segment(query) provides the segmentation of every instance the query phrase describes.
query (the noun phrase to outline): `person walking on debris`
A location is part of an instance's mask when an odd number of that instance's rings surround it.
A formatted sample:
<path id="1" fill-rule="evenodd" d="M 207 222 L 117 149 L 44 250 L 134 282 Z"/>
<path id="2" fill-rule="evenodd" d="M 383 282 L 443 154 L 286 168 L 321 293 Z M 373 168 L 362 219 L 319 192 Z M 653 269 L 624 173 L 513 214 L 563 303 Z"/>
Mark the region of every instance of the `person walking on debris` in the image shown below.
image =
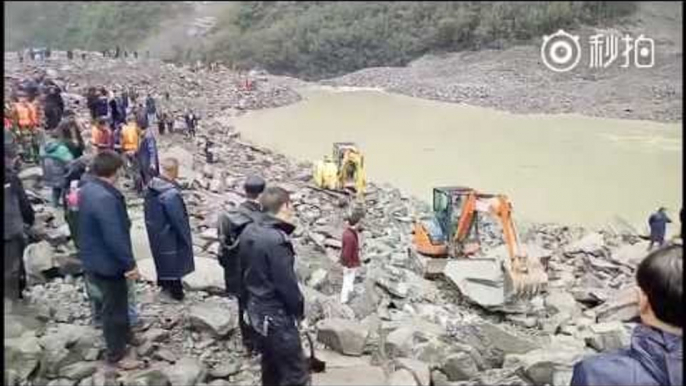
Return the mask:
<path id="1" fill-rule="evenodd" d="M 666 232 L 666 227 L 667 223 L 672 223 L 671 219 L 666 215 L 666 208 L 660 207 L 657 211 L 650 216 L 648 221 L 650 228 L 650 243 L 648 249 L 649 251 L 652 250 L 654 244 L 657 243 L 661 247 L 664 243 L 665 236 Z"/>
<path id="2" fill-rule="evenodd" d="M 14 119 L 17 130 L 16 136 L 20 142 L 23 155 L 23 160 L 27 162 L 38 162 L 39 142 L 38 138 L 39 124 L 38 110 L 35 102 L 30 102 L 28 95 L 24 92 L 18 93 L 18 102 L 14 103 L 12 107 L 12 115 Z"/>
<path id="3" fill-rule="evenodd" d="M 81 134 L 80 125 L 73 111 L 68 109 L 64 114 L 64 118 L 56 130 L 60 132 L 63 137 L 65 145 L 67 146 L 74 157 L 78 158 L 82 156 L 85 150 L 85 144 Z"/>
<path id="4" fill-rule="evenodd" d="M 196 130 L 198 118 L 197 117 L 193 110 L 189 110 L 185 116 L 185 119 L 187 131 L 187 135 L 190 137 L 195 138 L 196 134 Z"/>
<path id="5" fill-rule="evenodd" d="M 157 273 L 157 282 L 163 293 L 178 301 L 183 300 L 184 296 L 181 278 L 194 271 L 193 246 L 188 214 L 184 201 L 180 192 L 180 187 L 176 182 L 178 175 L 179 162 L 174 158 L 167 158 L 162 161 L 161 176 L 152 178 L 146 191 L 144 205 L 145 220 L 148 237 Z"/>
<path id="6" fill-rule="evenodd" d="M 150 93 L 148 93 L 145 103 L 145 108 L 148 119 L 148 123 L 150 126 L 154 126 L 156 122 L 156 117 L 157 111 L 156 104 L 154 99 Z"/>
<path id="7" fill-rule="evenodd" d="M 340 259 L 343 266 L 343 281 L 341 290 L 340 301 L 344 304 L 348 302 L 350 293 L 354 288 L 354 284 L 357 270 L 361 264 L 359 254 L 359 240 L 358 229 L 363 215 L 362 211 L 354 210 L 348 217 L 346 221 L 347 226 L 342 235 L 342 246 Z"/>
<path id="8" fill-rule="evenodd" d="M 61 93 L 58 87 L 54 86 L 49 86 L 47 89 L 47 94 L 45 98 L 45 106 L 44 108 L 46 120 L 46 130 L 52 130 L 58 126 L 62 118 L 64 112 L 65 106 Z"/>
<path id="9" fill-rule="evenodd" d="M 167 122 L 168 122 L 167 113 L 165 112 L 166 113 L 162 113 L 158 120 L 158 131 L 160 135 L 164 135 L 165 134 Z"/>
<path id="10" fill-rule="evenodd" d="M 139 103 L 137 107 L 134 109 L 133 114 L 135 115 L 137 124 L 141 130 L 146 130 L 149 126 L 148 116 L 143 105 Z"/>
<path id="11" fill-rule="evenodd" d="M 111 120 L 109 100 L 109 96 L 107 90 L 103 87 L 102 87 L 95 103 L 95 111 L 96 117 L 103 117 L 107 118 Z"/>
<path id="12" fill-rule="evenodd" d="M 249 224 L 239 237 L 241 248 L 245 247 L 246 258 L 248 265 L 245 269 L 244 285 L 248 295 L 247 309 L 250 325 L 257 333 L 261 355 L 262 385 L 306 385 L 309 381 L 309 372 L 305 359 L 297 325 L 304 319 L 304 300 L 298 284 L 294 268 L 295 252 L 289 236 L 294 232 L 292 205 L 289 194 L 285 189 L 278 187 L 268 187 L 260 197 L 260 202 L 266 214 L 258 222 Z"/>
<path id="13" fill-rule="evenodd" d="M 238 298 L 239 325 L 244 346 L 250 355 L 258 350 L 256 337 L 246 320 L 246 309 L 248 298 L 248 292 L 243 284 L 243 280 L 248 263 L 249 256 L 245 251 L 241 251 L 239 242 L 241 233 L 250 223 L 259 221 L 262 213 L 262 207 L 258 200 L 260 194 L 264 191 L 266 183 L 260 176 L 248 176 L 244 184 L 244 189 L 246 200 L 240 204 L 238 208 L 220 216 L 218 222 L 218 237 L 220 241 L 220 252 L 219 261 L 224 270 L 225 287 L 227 294 Z"/>
<path id="14" fill-rule="evenodd" d="M 112 131 L 107 125 L 107 121 L 105 117 L 100 117 L 96 119 L 96 123 L 93 127 L 91 133 L 91 141 L 94 148 L 96 152 L 109 149 L 113 149 L 114 144 L 114 140 Z"/>
<path id="15" fill-rule="evenodd" d="M 67 169 L 65 175 L 65 186 L 68 186 L 63 202 L 63 207 L 65 215 L 65 221 L 68 225 L 71 237 L 75 247 L 79 250 L 78 239 L 78 194 L 79 190 L 88 178 L 85 178 L 89 163 L 91 160 L 91 156 L 81 156 L 74 160 L 67 165 Z"/>
<path id="16" fill-rule="evenodd" d="M 40 155 L 43 171 L 43 178 L 44 184 L 52 189 L 52 205 L 56 208 L 60 207 L 64 191 L 66 187 L 65 175 L 67 170 L 67 166 L 74 158 L 66 145 L 64 144 L 61 133 L 57 131 L 50 131 L 48 136 L 40 151 Z"/>
<path id="17" fill-rule="evenodd" d="M 94 177 L 81 188 L 79 194 L 79 242 L 81 259 L 88 279 L 102 296 L 102 306 L 101 313 L 106 349 L 106 362 L 124 369 L 136 368 L 135 363 L 121 360 L 126 356 L 126 343 L 136 344 L 130 325 L 128 305 L 129 290 L 127 286 L 127 279 L 136 280 L 140 277 L 133 254 L 130 232 L 131 223 L 128 215 L 124 196 L 115 186 L 118 173 L 123 164 L 121 157 L 112 151 L 103 151 L 94 157 L 91 168 Z"/>
<path id="18" fill-rule="evenodd" d="M 16 166 L 18 159 L 16 144 L 6 138 L 9 133 L 5 132 L 4 159 L 4 208 L 4 295 L 5 299 L 17 300 L 22 298 L 22 292 L 25 286 L 25 274 L 23 256 L 26 241 L 24 237 L 24 229 L 33 225 L 35 221 L 35 215 L 22 183 L 17 174 Z"/>
<path id="19" fill-rule="evenodd" d="M 137 192 L 142 193 L 145 186 L 147 186 L 153 177 L 157 176 L 159 171 L 159 164 L 158 153 L 155 136 L 149 129 L 143 129 L 143 137 L 140 143 L 137 156 L 140 169 L 140 174 L 141 178 L 140 185 L 136 187 Z"/>
<path id="20" fill-rule="evenodd" d="M 683 385 L 683 327 L 684 321 L 683 294 L 683 247 L 675 243 L 651 252 L 639 265 L 636 272 L 638 287 L 637 294 L 641 323 L 633 329 L 630 347 L 586 358 L 574 366 L 571 386 L 619 385 Z"/>

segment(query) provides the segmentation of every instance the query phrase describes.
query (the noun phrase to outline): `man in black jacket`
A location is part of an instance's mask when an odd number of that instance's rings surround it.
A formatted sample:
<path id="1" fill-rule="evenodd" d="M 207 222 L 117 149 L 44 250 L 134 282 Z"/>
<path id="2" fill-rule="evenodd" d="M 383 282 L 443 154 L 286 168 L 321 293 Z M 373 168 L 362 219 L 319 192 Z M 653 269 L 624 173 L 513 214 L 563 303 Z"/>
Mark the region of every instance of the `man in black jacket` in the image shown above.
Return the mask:
<path id="1" fill-rule="evenodd" d="M 261 204 L 257 200 L 264 190 L 266 183 L 261 177 L 253 175 L 247 178 L 244 184 L 244 190 L 247 199 L 239 205 L 238 209 L 222 215 L 219 220 L 218 229 L 222 247 L 220 251 L 220 263 L 224 269 L 225 285 L 227 294 L 238 297 L 239 311 L 239 324 L 244 346 L 250 355 L 257 350 L 256 339 L 249 325 L 245 322 L 244 315 L 247 303 L 248 295 L 246 290 L 242 283 L 249 257 L 248 253 L 241 253 L 240 243 L 233 245 L 232 240 L 238 240 L 241 233 L 251 222 L 258 221 L 262 212 Z"/>
<path id="2" fill-rule="evenodd" d="M 309 381 L 309 375 L 300 340 L 298 325 L 304 316 L 304 303 L 303 296 L 299 288 L 294 267 L 295 253 L 290 237 L 295 228 L 292 222 L 292 208 L 288 191 L 279 187 L 268 187 L 259 199 L 265 213 L 259 222 L 249 224 L 240 236 L 241 254 L 246 253 L 249 265 L 245 268 L 244 285 L 249 297 L 247 308 L 250 324 L 258 335 L 261 353 L 262 385 L 306 385 Z"/>
<path id="3" fill-rule="evenodd" d="M 25 284 L 24 277 L 23 251 L 25 246 L 24 231 L 24 225 L 32 226 L 35 220 L 34 212 L 21 182 L 17 175 L 15 166 L 17 158 L 17 152 L 16 145 L 6 140 L 4 150 L 5 154 L 4 187 L 4 286 L 6 299 L 16 300 L 22 297 L 21 293 Z"/>

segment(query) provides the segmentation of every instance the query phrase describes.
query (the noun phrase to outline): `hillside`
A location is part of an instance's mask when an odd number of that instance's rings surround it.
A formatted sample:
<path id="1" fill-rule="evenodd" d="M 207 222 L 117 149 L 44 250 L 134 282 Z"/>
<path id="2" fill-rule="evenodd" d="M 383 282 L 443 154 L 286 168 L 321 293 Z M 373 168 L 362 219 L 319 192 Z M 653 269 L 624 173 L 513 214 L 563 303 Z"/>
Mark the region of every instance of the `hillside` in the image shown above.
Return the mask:
<path id="1" fill-rule="evenodd" d="M 583 23 L 594 25 L 629 14 L 636 8 L 634 2 L 426 2 L 240 2 L 232 4 L 227 2 L 173 2 L 169 3 L 157 2 L 7 2 L 5 17 L 5 46 L 11 50 L 31 45 L 49 45 L 63 49 L 74 48 L 98 50 L 118 44 L 129 47 L 144 47 L 166 59 L 183 60 L 207 59 L 224 61 L 241 68 L 263 67 L 272 73 L 292 75 L 308 79 L 320 79 L 374 66 L 401 66 L 428 53 L 504 47 L 536 38 L 559 28 L 575 27 Z"/>

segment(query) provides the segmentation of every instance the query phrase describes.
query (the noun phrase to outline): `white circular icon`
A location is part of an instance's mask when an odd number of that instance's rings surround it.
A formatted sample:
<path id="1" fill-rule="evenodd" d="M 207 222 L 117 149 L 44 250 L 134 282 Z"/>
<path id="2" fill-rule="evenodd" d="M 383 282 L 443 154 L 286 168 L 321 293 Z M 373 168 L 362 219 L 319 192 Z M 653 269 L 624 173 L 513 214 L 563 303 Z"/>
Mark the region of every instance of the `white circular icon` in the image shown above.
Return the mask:
<path id="1" fill-rule="evenodd" d="M 544 36 L 541 48 L 541 57 L 544 64 L 551 70 L 557 72 L 565 72 L 575 68 L 581 58 L 581 49 L 579 43 L 579 37 L 568 33 L 562 30 L 558 30 L 555 34 Z"/>

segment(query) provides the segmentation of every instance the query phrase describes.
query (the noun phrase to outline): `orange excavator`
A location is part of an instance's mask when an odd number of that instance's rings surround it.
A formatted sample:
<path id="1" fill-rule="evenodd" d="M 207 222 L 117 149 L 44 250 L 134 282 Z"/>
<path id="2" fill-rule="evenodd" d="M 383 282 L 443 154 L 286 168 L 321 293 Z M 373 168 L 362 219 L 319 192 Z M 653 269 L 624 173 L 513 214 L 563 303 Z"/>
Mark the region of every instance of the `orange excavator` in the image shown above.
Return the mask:
<path id="1" fill-rule="evenodd" d="M 505 195 L 480 193 L 469 187 L 440 187 L 433 190 L 433 216 L 417 219 L 413 227 L 413 243 L 414 251 L 410 251 L 419 271 L 428 279 L 443 274 L 453 281 L 462 292 L 469 291 L 478 303 L 485 305 L 501 305 L 518 298 L 529 298 L 539 292 L 547 282 L 547 275 L 543 266 L 538 258 L 529 257 L 522 248 L 512 215 L 512 205 Z M 499 223 L 501 236 L 497 242 L 504 241 L 505 248 L 494 248 L 488 251 L 483 248 L 481 233 L 489 229 L 481 229 L 493 224 L 486 221 L 494 219 Z"/>

